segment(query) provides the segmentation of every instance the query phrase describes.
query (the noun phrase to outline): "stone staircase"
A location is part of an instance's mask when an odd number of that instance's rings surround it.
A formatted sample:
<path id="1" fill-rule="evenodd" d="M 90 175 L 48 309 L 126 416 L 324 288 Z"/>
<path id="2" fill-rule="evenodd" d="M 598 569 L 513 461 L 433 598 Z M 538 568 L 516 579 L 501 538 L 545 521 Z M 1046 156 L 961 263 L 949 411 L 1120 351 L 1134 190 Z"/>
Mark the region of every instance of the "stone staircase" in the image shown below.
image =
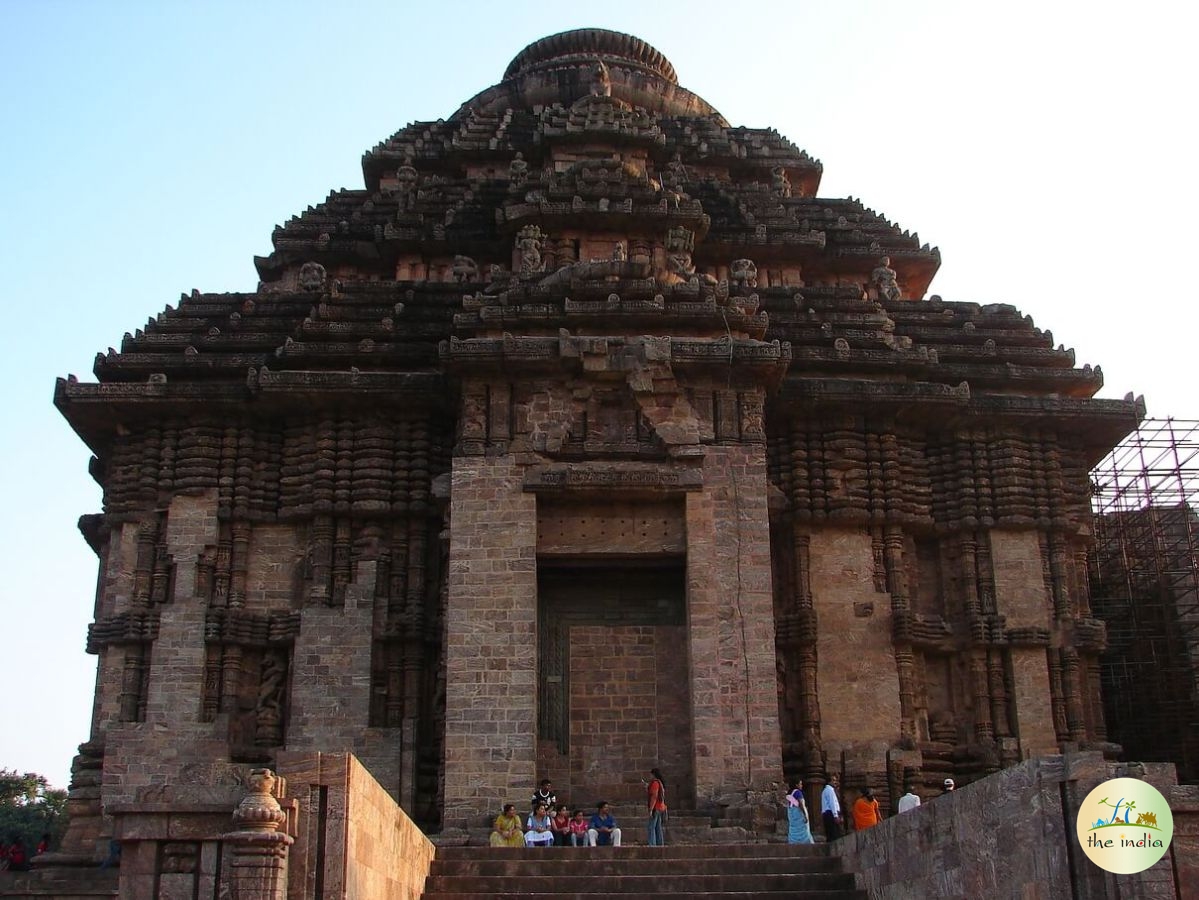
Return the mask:
<path id="1" fill-rule="evenodd" d="M 611 894 L 626 900 L 655 897 L 694 898 L 698 900 L 747 900 L 754 897 L 806 900 L 865 900 L 867 893 L 855 889 L 853 875 L 842 871 L 839 858 L 828 855 L 825 845 L 792 846 L 776 843 L 748 844 L 708 844 L 671 845 L 666 847 L 628 846 L 623 847 L 522 849 L 479 847 L 439 847 L 422 897 L 426 900 L 501 900 L 544 897 L 559 900 L 589 900 Z"/>
<path id="2" fill-rule="evenodd" d="M 20 873 L 5 871 L 0 873 L 0 898 L 7 900 L 28 900 L 52 898 L 56 900 L 97 900 L 101 898 L 116 898 L 118 894 L 119 868 L 103 870 L 93 866 L 88 868 L 49 868 Z"/>

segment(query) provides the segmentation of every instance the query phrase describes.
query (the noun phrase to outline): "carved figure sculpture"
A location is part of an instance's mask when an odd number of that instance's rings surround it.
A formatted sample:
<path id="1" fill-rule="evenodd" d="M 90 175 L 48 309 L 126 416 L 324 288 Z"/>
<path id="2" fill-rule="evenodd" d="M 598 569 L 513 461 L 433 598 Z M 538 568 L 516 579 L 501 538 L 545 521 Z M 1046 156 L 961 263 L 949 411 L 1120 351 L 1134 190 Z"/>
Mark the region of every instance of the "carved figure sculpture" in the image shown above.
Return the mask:
<path id="1" fill-rule="evenodd" d="M 792 186 L 784 168 L 780 166 L 777 166 L 772 169 L 772 189 L 775 195 L 782 198 L 790 198 L 792 195 Z"/>
<path id="2" fill-rule="evenodd" d="M 683 185 L 688 181 L 689 175 L 686 167 L 682 162 L 680 153 L 676 152 L 661 174 L 661 180 L 664 188 L 675 190 L 681 190 Z"/>
<path id="3" fill-rule="evenodd" d="M 396 176 L 397 182 L 396 194 L 401 209 L 406 209 L 410 207 L 414 199 L 419 175 L 410 156 L 406 156 L 397 170 Z"/>
<path id="4" fill-rule="evenodd" d="M 256 743 L 262 746 L 272 746 L 281 742 L 285 687 L 287 668 L 284 660 L 278 652 L 269 652 L 263 655 L 260 681 L 257 694 L 256 717 Z"/>
<path id="5" fill-rule="evenodd" d="M 681 227 L 676 227 L 669 230 L 666 240 L 667 258 L 667 269 L 671 273 L 687 281 L 694 276 L 695 270 L 692 262 L 691 251 L 694 245 L 694 234 L 688 229 Z"/>
<path id="6" fill-rule="evenodd" d="M 901 291 L 897 281 L 896 271 L 890 267 L 890 257 L 883 257 L 877 267 L 872 271 L 871 280 L 877 291 L 879 301 L 895 301 L 901 298 Z"/>
<path id="7" fill-rule="evenodd" d="M 623 242 L 617 242 L 614 247 L 612 253 L 612 261 L 623 262 L 627 259 L 625 246 Z"/>
<path id="8" fill-rule="evenodd" d="M 730 279 L 736 288 L 753 288 L 757 286 L 757 275 L 758 271 L 755 263 L 751 259 L 744 258 L 733 260 L 730 266 Z"/>
<path id="9" fill-rule="evenodd" d="M 517 248 L 520 255 L 520 275 L 530 275 L 543 271 L 544 265 L 541 251 L 544 235 L 536 225 L 530 225 L 521 229 L 517 238 Z"/>
<path id="10" fill-rule="evenodd" d="M 479 271 L 477 265 L 473 259 L 464 255 L 455 255 L 451 270 L 455 280 L 460 283 L 464 281 L 473 280 L 477 279 Z"/>
<path id="11" fill-rule="evenodd" d="M 591 74 L 590 95 L 594 96 L 611 97 L 611 83 L 609 70 L 605 63 L 601 60 L 597 60 L 592 68 Z"/>
<path id="12" fill-rule="evenodd" d="M 523 156 L 522 152 L 518 151 L 510 163 L 509 168 L 509 179 L 515 184 L 523 184 L 527 177 L 529 167 Z"/>
<path id="13" fill-rule="evenodd" d="M 320 264 L 314 261 L 309 261 L 302 265 L 298 274 L 298 283 L 302 290 L 312 292 L 323 290 L 327 281 L 327 274 L 325 268 Z"/>
<path id="14" fill-rule="evenodd" d="M 682 188 L 689 178 L 686 167 L 681 161 L 680 155 L 677 151 L 661 173 L 660 180 L 660 187 L 673 208 L 678 209 L 682 200 L 689 198 Z"/>

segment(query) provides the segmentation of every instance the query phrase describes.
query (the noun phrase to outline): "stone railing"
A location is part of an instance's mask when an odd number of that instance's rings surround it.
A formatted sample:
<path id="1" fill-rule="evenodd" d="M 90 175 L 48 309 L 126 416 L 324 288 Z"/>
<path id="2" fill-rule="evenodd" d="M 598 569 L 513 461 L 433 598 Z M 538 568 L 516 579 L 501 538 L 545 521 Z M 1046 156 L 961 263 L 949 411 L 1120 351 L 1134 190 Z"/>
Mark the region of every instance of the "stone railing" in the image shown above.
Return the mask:
<path id="1" fill-rule="evenodd" d="M 925 898 L 1007 897 L 1073 900 L 1135 900 L 1199 900 L 1199 786 L 1177 786 L 1173 764 L 1118 764 L 1105 761 L 1098 752 L 1035 758 L 949 794 L 927 801 L 914 811 L 888 818 L 874 828 L 852 833 L 830 845 L 831 852 L 840 856 L 872 899 L 921 900 Z M 1141 777 L 1163 792 L 1174 814 L 1175 838 L 1166 854 L 1155 866 L 1135 875 L 1111 875 L 1092 863 L 1083 852 L 1075 831 L 1078 808 L 1091 789 L 1106 779 L 1126 776 Z"/>

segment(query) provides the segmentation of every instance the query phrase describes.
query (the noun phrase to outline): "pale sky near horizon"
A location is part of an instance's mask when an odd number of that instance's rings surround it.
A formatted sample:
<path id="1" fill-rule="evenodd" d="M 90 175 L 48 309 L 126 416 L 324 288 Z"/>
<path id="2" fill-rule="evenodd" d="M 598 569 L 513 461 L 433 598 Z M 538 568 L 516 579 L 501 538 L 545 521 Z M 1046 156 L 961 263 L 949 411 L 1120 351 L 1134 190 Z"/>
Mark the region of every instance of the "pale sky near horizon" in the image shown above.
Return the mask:
<path id="1" fill-rule="evenodd" d="M 499 80 L 507 64 L 528 42 L 576 27 L 605 27 L 641 36 L 673 62 L 681 84 L 712 103 L 734 125 L 775 128 L 825 165 L 820 196 L 853 196 L 942 250 L 942 267 L 930 290 L 948 300 L 1012 303 L 1106 375 L 1101 397 L 1145 394 L 1149 416 L 1199 420 L 1191 366 L 1198 315 L 1193 243 L 1199 191 L 1193 148 L 1196 82 L 1192 60 L 1199 13 L 1192 4 L 1012 0 L 998 5 L 941 0 L 806 2 L 606 2 L 598 4 L 346 2 L 207 2 L 0 0 L 0 114 L 7 127 L 0 149 L 0 257 L 9 345 L 0 357 L 5 406 L 0 484 L 6 514 L 0 539 L 0 768 L 39 772 L 64 788 L 76 745 L 87 739 L 96 660 L 83 652 L 94 600 L 96 560 L 74 527 L 79 515 L 100 510 L 99 489 L 86 473 L 89 452 L 52 407 L 54 378 L 71 373 L 90 381 L 93 357 L 194 288 L 210 292 L 255 290 L 253 256 L 269 254 L 271 229 L 339 187 L 361 187 L 361 154 L 411 121 L 449 117 L 463 101 Z"/>

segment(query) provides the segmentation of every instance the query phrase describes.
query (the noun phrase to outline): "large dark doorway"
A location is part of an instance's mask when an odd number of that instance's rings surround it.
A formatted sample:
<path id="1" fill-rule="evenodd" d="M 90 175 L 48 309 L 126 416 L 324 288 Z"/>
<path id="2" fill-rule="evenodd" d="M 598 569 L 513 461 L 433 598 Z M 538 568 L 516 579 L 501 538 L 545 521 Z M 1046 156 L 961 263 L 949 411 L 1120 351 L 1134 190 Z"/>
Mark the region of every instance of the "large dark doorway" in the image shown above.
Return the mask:
<path id="1" fill-rule="evenodd" d="M 693 743 L 690 720 L 689 663 L 683 562 L 672 560 L 649 565 L 542 562 L 539 571 L 538 722 L 538 769 L 573 806 L 585 807 L 598 800 L 640 801 L 644 798 L 642 780 L 652 766 L 660 767 L 669 782 L 672 808 L 694 808 Z"/>

